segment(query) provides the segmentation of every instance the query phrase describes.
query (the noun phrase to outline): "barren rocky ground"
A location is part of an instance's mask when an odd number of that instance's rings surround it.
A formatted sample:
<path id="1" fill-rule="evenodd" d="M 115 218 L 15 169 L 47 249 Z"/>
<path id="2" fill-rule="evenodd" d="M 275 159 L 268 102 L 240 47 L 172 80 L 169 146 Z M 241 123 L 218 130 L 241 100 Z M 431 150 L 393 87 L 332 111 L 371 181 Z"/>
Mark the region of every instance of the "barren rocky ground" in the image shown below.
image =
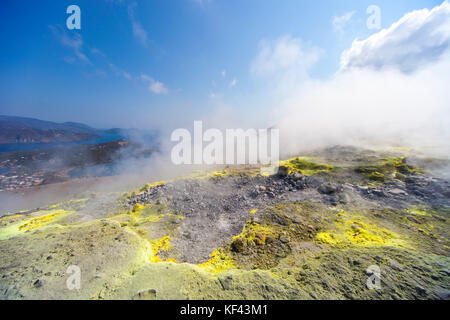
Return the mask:
<path id="1" fill-rule="evenodd" d="M 279 173 L 271 176 L 261 175 L 258 167 L 228 167 L 212 172 L 201 172 L 170 181 L 152 182 L 138 190 L 122 193 L 98 193 L 37 209 L 4 213 L 0 220 L 0 298 L 5 299 L 338 299 L 448 299 L 450 291 L 450 249 L 449 245 L 450 183 L 445 174 L 449 167 L 449 159 L 433 159 L 408 150 L 373 151 L 346 147 L 336 147 L 294 157 L 281 162 Z M 68 267 L 75 265 L 81 269 L 81 288 L 72 290 L 67 289 Z M 376 289 L 368 283 L 368 279 L 381 281 Z M 374 267 L 379 268 L 380 274 L 373 273 Z"/>

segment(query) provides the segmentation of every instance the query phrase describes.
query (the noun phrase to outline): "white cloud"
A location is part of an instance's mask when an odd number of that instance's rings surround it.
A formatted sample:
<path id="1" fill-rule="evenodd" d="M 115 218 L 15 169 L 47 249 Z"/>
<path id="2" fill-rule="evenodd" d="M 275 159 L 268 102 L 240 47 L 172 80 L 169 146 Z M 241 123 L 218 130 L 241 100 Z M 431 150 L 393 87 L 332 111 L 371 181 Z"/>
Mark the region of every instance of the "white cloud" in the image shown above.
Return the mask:
<path id="1" fill-rule="evenodd" d="M 100 49 L 93 47 L 95 48 L 91 48 L 90 52 L 95 55 L 97 55 L 101 56 L 105 58 L 106 56 Z"/>
<path id="2" fill-rule="evenodd" d="M 129 72 L 124 71 L 122 72 L 123 78 L 124 76 L 127 80 L 131 80 L 132 78 L 131 74 L 127 73 Z"/>
<path id="3" fill-rule="evenodd" d="M 115 65 L 111 63 L 109 63 L 109 66 L 110 68 L 116 76 L 120 76 L 123 77 L 128 80 L 131 80 L 132 78 L 131 74 L 126 71 L 125 71 L 121 69 Z"/>
<path id="4" fill-rule="evenodd" d="M 280 38 L 274 41 L 270 41 L 264 40 L 260 42 L 258 54 L 251 64 L 250 70 L 252 74 L 261 79 L 265 80 L 270 87 L 278 91 L 283 92 L 291 90 L 300 82 L 308 78 L 308 70 L 318 60 L 322 53 L 321 49 L 304 45 L 300 39 L 292 37 L 288 35 Z"/>
<path id="5" fill-rule="evenodd" d="M 142 74 L 141 76 L 141 80 L 145 81 L 150 83 L 148 87 L 149 91 L 150 91 L 156 94 L 168 94 L 169 91 L 163 83 L 154 79 L 151 77 L 145 74 Z"/>
<path id="6" fill-rule="evenodd" d="M 448 106 L 450 95 L 448 88 L 450 81 L 450 53 L 447 49 L 447 35 L 450 30 L 448 12 L 450 5 L 446 2 L 432 10 L 422 10 L 409 13 L 390 28 L 359 42 L 360 46 L 353 44 L 351 49 L 344 54 L 343 70 L 339 71 L 328 80 L 320 81 L 311 78 L 307 75 L 291 90 L 277 100 L 277 108 L 274 115 L 281 130 L 281 150 L 294 153 L 313 148 L 347 144 L 373 147 L 374 146 L 398 145 L 418 148 L 423 152 L 450 157 L 450 110 Z M 277 50 L 271 49 L 265 54 L 259 72 L 274 74 L 290 65 L 296 65 L 296 58 L 274 59 L 278 56 L 298 57 L 296 46 L 291 44 L 290 54 L 273 54 Z"/>
<path id="7" fill-rule="evenodd" d="M 311 148 L 345 144 L 374 146 L 379 145 L 396 145 L 416 147 L 437 147 L 442 154 L 450 155 L 448 142 L 450 138 L 450 112 L 448 105 L 450 94 L 448 87 L 450 80 L 450 59 L 446 59 L 412 74 L 407 74 L 393 70 L 354 69 L 344 73 L 339 73 L 330 80 L 321 82 L 309 81 L 303 85 L 303 89 L 286 96 L 279 111 L 280 118 L 279 125 L 285 137 L 282 149 L 294 152 Z"/>
<path id="8" fill-rule="evenodd" d="M 149 87 L 149 90 L 156 94 L 166 94 L 168 93 L 168 89 L 166 88 L 164 84 L 158 81 L 155 81 L 151 83 Z"/>
<path id="9" fill-rule="evenodd" d="M 449 51 L 450 43 L 450 3 L 446 1 L 431 10 L 426 9 L 413 11 L 404 16 L 390 27 L 379 32 L 364 40 L 355 40 L 350 49 L 343 53 L 341 59 L 341 69 L 344 70 L 352 68 L 364 68 L 368 67 L 376 69 L 389 68 L 397 68 L 404 72 L 413 72 L 419 67 L 431 62 L 438 60 L 442 55 Z"/>
<path id="10" fill-rule="evenodd" d="M 236 78 L 232 79 L 233 80 L 229 83 L 229 87 L 231 88 L 234 87 L 237 83 L 237 79 Z"/>
<path id="11" fill-rule="evenodd" d="M 226 77 L 226 70 L 225 69 L 221 71 L 221 73 L 222 77 Z"/>
<path id="12" fill-rule="evenodd" d="M 344 30 L 345 25 L 349 23 L 356 11 L 350 11 L 341 16 L 334 16 L 333 21 L 333 27 L 334 31 L 339 33 L 343 33 L 343 28 Z"/>
<path id="13" fill-rule="evenodd" d="M 128 7 L 128 15 L 130 19 L 132 25 L 132 29 L 134 37 L 144 46 L 147 46 L 148 42 L 148 38 L 147 33 L 140 22 L 135 16 L 135 8 L 137 7 L 137 3 L 133 1 Z"/>
<path id="14" fill-rule="evenodd" d="M 58 38 L 62 45 L 68 47 L 72 49 L 75 57 L 65 57 L 64 60 L 69 63 L 75 63 L 77 60 L 86 63 L 91 64 L 89 58 L 84 54 L 83 49 L 83 41 L 82 37 L 79 33 L 75 33 L 71 36 L 60 26 L 49 26 L 54 35 Z"/>
<path id="15" fill-rule="evenodd" d="M 153 80 L 152 78 L 145 74 L 141 74 L 141 79 L 144 81 L 149 81 L 149 82 Z"/>

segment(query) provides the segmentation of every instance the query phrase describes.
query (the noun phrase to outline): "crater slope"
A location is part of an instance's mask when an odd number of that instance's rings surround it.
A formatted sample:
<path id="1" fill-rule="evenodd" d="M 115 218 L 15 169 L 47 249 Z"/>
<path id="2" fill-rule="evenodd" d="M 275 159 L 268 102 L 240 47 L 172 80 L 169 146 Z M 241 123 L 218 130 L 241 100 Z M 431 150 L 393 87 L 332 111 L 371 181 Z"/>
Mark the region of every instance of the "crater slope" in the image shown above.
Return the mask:
<path id="1" fill-rule="evenodd" d="M 35 210 L 4 214 L 0 219 L 0 298 L 5 299 L 347 299 L 448 299 L 450 278 L 449 246 L 450 182 L 436 173 L 448 167 L 448 160 L 431 159 L 403 150 L 375 151 L 344 147 L 335 147 L 281 161 L 278 174 L 264 177 L 257 166 L 228 167 L 212 172 L 200 172 L 171 181 L 152 182 L 138 190 L 123 194 L 90 194 L 85 197 Z M 78 266 L 81 271 L 81 289 L 67 289 L 68 266 Z"/>

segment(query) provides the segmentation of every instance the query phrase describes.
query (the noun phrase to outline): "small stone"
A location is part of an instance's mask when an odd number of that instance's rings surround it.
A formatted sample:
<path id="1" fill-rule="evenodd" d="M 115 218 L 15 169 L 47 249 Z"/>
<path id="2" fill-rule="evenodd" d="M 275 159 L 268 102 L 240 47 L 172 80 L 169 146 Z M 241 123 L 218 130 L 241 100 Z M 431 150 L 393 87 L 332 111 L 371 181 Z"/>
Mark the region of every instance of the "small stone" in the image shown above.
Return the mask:
<path id="1" fill-rule="evenodd" d="M 246 246 L 246 241 L 245 239 L 241 237 L 236 237 L 231 244 L 231 246 L 232 250 L 236 252 L 240 252 L 244 251 L 244 250 Z"/>
<path id="2" fill-rule="evenodd" d="M 274 238 L 273 238 L 269 236 L 266 238 L 266 243 L 269 244 L 274 242 Z"/>
<path id="3" fill-rule="evenodd" d="M 283 236 L 281 238 L 280 236 L 280 241 L 283 243 L 288 243 L 289 241 L 289 239 L 287 237 Z"/>
<path id="4" fill-rule="evenodd" d="M 347 284 L 346 283 L 343 287 L 345 291 L 350 292 L 348 293 L 353 293 L 353 289 Z"/>
<path id="5" fill-rule="evenodd" d="M 229 276 L 219 278 L 219 281 L 222 286 L 223 290 L 230 290 L 232 286 L 233 278 L 230 274 Z"/>
<path id="6" fill-rule="evenodd" d="M 433 280 L 439 280 L 442 278 L 437 274 L 432 274 L 431 277 Z"/>
<path id="7" fill-rule="evenodd" d="M 305 178 L 306 185 L 311 188 L 318 188 L 322 183 L 323 185 L 323 180 L 319 178 L 311 176 Z"/>
<path id="8" fill-rule="evenodd" d="M 424 288 L 420 286 L 416 286 L 416 291 L 421 295 L 425 295 L 427 294 L 427 290 Z"/>
<path id="9" fill-rule="evenodd" d="M 43 280 L 39 279 L 37 279 L 33 284 L 33 285 L 35 288 L 39 288 L 43 286 L 44 282 Z"/>
<path id="10" fill-rule="evenodd" d="M 284 166 L 280 166 L 278 170 L 278 176 L 283 177 L 287 177 L 289 172 L 289 168 Z"/>
<path id="11" fill-rule="evenodd" d="M 389 190 L 390 195 L 391 194 L 396 195 L 408 195 L 408 193 L 403 190 L 398 188 L 393 188 L 395 189 Z"/>
<path id="12" fill-rule="evenodd" d="M 394 293 L 392 293 L 391 296 L 392 299 L 395 300 L 401 300 L 401 297 Z"/>
<path id="13" fill-rule="evenodd" d="M 343 204 L 348 204 L 351 200 L 351 196 L 347 193 L 341 193 L 343 194 L 339 195 L 339 202 Z"/>
<path id="14" fill-rule="evenodd" d="M 363 263 L 359 260 L 353 260 L 353 265 L 358 266 L 356 265 L 360 265 Z"/>
<path id="15" fill-rule="evenodd" d="M 154 300 L 156 299 L 157 291 L 154 289 L 150 289 L 142 291 L 141 291 L 132 297 L 132 300 Z M 103 293 L 100 293 L 98 298 L 102 299 L 103 297 L 104 296 L 100 296 Z"/>
<path id="16" fill-rule="evenodd" d="M 306 188 L 306 184 L 305 184 L 304 180 L 297 180 L 296 183 L 296 189 L 301 190 L 301 189 L 305 189 Z"/>
<path id="17" fill-rule="evenodd" d="M 323 184 L 318 188 L 318 190 L 320 193 L 328 195 L 333 194 L 337 192 L 337 187 L 331 184 L 327 183 Z"/>
<path id="18" fill-rule="evenodd" d="M 275 198 L 275 194 L 272 192 L 268 192 L 267 194 L 269 198 Z"/>
<path id="19" fill-rule="evenodd" d="M 295 172 L 291 175 L 294 180 L 302 180 L 306 177 L 304 176 L 298 172 Z"/>
<path id="20" fill-rule="evenodd" d="M 447 276 L 450 276 L 450 271 L 445 269 L 443 270 L 439 271 Z"/>
<path id="21" fill-rule="evenodd" d="M 390 267 L 395 270 L 398 271 L 402 272 L 404 270 L 402 266 L 396 262 L 395 261 L 391 261 L 390 263 Z"/>

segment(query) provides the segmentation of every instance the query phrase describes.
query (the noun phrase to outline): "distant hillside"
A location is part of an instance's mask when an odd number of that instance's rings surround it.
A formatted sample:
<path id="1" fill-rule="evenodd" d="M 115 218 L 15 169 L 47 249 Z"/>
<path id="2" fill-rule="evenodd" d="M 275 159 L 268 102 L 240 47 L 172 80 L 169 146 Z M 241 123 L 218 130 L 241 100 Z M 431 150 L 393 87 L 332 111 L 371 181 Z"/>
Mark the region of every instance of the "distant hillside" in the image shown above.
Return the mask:
<path id="1" fill-rule="evenodd" d="M 6 116 L 0 116 L 0 143 L 49 143 L 70 142 L 98 138 L 102 132 L 101 130 L 95 129 L 83 124 L 70 122 L 62 123 L 57 123 L 30 118 Z"/>

